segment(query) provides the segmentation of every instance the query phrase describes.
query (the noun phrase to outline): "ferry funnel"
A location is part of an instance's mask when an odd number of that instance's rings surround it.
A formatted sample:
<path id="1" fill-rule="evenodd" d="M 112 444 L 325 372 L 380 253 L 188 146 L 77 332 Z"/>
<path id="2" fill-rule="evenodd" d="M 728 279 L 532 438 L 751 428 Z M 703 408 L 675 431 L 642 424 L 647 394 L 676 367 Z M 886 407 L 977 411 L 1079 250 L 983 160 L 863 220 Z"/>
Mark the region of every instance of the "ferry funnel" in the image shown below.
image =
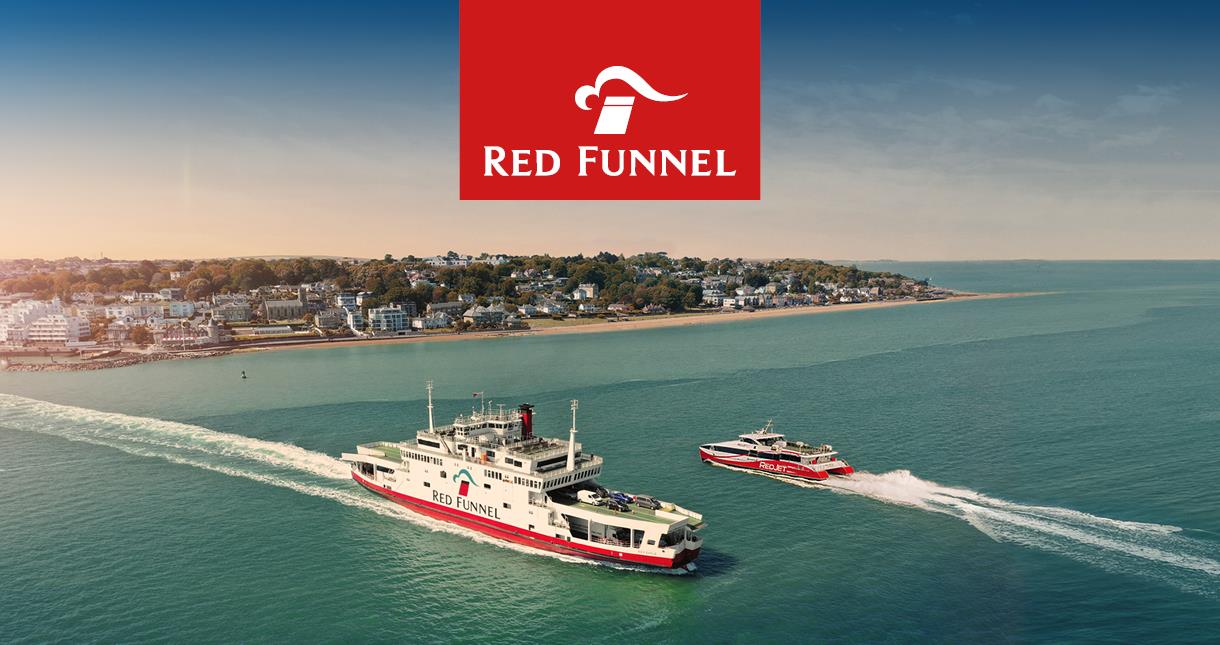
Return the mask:
<path id="1" fill-rule="evenodd" d="M 529 439 L 533 437 L 532 426 L 533 405 L 529 404 L 521 404 L 519 407 L 522 425 L 522 439 Z"/>

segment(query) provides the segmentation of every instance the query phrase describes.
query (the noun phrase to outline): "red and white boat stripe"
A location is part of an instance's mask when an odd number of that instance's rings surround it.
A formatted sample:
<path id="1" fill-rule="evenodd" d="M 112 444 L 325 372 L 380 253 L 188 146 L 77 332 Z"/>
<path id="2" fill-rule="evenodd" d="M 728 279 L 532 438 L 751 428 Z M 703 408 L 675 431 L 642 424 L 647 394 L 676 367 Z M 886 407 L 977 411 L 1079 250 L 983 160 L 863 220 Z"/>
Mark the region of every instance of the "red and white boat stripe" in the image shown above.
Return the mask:
<path id="1" fill-rule="evenodd" d="M 393 491 L 370 482 L 353 471 L 352 478 L 367 488 L 411 510 L 430 517 L 462 526 L 490 536 L 546 551 L 601 560 L 639 564 L 664 568 L 678 568 L 694 560 L 699 555 L 699 549 L 688 549 L 681 552 L 674 559 L 635 554 L 570 542 L 564 539 L 538 533 Z"/>
<path id="2" fill-rule="evenodd" d="M 828 479 L 830 474 L 839 475 L 848 475 L 853 473 L 854 469 L 847 465 L 831 469 L 815 470 L 803 465 L 786 461 L 761 459 L 747 456 L 722 456 L 714 454 L 701 448 L 700 455 L 702 459 L 731 467 L 761 471 L 772 474 L 819 481 Z"/>

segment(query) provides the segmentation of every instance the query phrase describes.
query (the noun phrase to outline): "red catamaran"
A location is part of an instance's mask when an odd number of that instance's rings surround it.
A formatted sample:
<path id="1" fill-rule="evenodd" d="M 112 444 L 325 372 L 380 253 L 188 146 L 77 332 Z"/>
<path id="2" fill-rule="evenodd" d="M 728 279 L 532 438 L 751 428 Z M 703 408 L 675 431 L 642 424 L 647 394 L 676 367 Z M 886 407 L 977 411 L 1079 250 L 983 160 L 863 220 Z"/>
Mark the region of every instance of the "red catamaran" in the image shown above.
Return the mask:
<path id="1" fill-rule="evenodd" d="M 785 440 L 785 435 L 773 432 L 772 424 L 770 421 L 758 431 L 740 435 L 737 440 L 700 445 L 699 454 L 703 461 L 741 469 L 763 471 L 771 474 L 807 480 L 826 480 L 830 475 L 845 476 L 853 473 L 854 469 L 838 457 L 838 453 L 828 444 L 813 446 L 800 441 Z"/>

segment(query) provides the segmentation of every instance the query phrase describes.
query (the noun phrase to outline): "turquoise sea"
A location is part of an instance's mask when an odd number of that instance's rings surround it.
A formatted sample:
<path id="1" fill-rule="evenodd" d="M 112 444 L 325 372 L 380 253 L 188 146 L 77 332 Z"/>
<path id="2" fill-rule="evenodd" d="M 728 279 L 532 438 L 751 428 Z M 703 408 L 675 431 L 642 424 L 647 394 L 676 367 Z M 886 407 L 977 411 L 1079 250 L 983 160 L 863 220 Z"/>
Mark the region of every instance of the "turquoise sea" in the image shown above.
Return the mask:
<path id="1" fill-rule="evenodd" d="M 1167 642 L 1220 640 L 1220 262 L 1033 262 L 866 263 L 964 290 L 1053 292 L 1038 296 L 763 319 L 730 324 L 598 334 L 272 352 L 69 374 L 0 373 L 0 642 L 629 642 L 654 643 L 881 642 Z M 664 575 L 527 553 L 421 519 L 355 487 L 334 457 L 359 442 L 407 437 L 426 422 L 424 381 L 435 380 L 440 420 L 469 409 L 474 390 L 504 404 L 535 403 L 540 434 L 564 434 L 570 398 L 580 399 L 581 441 L 608 459 L 603 484 L 657 495 L 705 513 L 706 548 L 693 575 Z M 810 488 L 700 464 L 694 447 L 758 427 L 769 419 L 793 437 L 834 444 L 863 474 L 833 487 Z"/>

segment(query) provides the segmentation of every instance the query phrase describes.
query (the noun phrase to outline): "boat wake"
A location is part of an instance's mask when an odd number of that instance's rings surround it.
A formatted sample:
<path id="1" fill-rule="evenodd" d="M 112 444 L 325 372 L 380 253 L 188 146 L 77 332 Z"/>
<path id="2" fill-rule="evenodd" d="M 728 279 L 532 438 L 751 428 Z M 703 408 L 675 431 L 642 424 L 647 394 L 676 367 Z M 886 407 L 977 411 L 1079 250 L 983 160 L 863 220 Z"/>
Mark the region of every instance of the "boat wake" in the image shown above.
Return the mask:
<path id="1" fill-rule="evenodd" d="M 1013 543 L 1061 555 L 1115 572 L 1136 574 L 1166 582 L 1188 591 L 1214 597 L 1220 595 L 1220 545 L 1185 537 L 1181 528 L 1167 525 L 1117 520 L 1060 507 L 1022 504 L 993 497 L 965 488 L 947 486 L 919 478 L 907 470 L 897 470 L 879 474 L 860 472 L 845 478 L 834 477 L 815 483 L 760 472 L 731 468 L 780 480 L 800 487 L 829 489 L 833 492 L 867 497 L 879 501 L 951 516 L 963 520 L 995 541 Z"/>
<path id="2" fill-rule="evenodd" d="M 349 466 L 331 456 L 285 443 L 269 441 L 207 429 L 201 426 L 58 404 L 7 394 L 0 394 L 0 428 L 32 432 L 115 449 L 135 456 L 158 459 L 230 476 L 242 478 L 312 496 L 331 500 L 347 506 L 406 521 L 426 529 L 460 535 L 476 541 L 527 554 L 547 557 L 573 563 L 631 571 L 683 575 L 690 573 L 687 569 L 668 570 L 599 561 L 535 550 L 418 514 L 361 489 L 351 480 Z"/>

